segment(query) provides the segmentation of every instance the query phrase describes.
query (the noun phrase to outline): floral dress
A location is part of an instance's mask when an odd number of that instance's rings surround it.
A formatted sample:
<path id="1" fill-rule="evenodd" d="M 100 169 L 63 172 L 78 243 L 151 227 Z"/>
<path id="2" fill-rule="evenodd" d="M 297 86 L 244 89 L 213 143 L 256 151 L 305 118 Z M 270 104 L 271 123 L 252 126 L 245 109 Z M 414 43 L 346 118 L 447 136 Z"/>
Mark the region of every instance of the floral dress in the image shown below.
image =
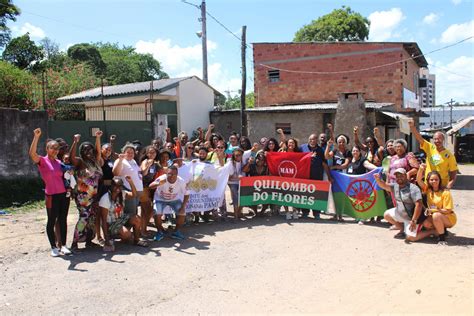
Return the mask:
<path id="1" fill-rule="evenodd" d="M 73 243 L 88 241 L 92 240 L 95 236 L 95 218 L 98 208 L 97 197 L 99 181 L 103 175 L 101 167 L 94 162 L 88 162 L 84 161 L 84 169 L 77 171 L 77 180 L 78 184 L 76 188 L 75 200 L 77 208 L 79 212 L 79 218 L 75 228 Z"/>

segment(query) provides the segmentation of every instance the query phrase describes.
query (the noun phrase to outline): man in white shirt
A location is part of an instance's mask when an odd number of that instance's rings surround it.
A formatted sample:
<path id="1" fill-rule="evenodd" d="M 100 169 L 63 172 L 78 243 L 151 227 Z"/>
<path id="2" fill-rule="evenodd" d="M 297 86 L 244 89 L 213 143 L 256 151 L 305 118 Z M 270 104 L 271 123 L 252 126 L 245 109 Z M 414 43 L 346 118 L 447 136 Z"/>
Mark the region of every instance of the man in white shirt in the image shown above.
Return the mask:
<path id="1" fill-rule="evenodd" d="M 157 231 L 154 240 L 158 241 L 164 239 L 164 229 L 162 225 L 162 218 L 163 212 L 166 207 L 170 207 L 176 214 L 177 219 L 176 222 L 176 228 L 171 237 L 175 239 L 185 239 L 184 235 L 180 232 L 180 228 L 183 226 L 185 218 L 185 209 L 189 199 L 189 192 L 186 187 L 186 183 L 182 178 L 178 176 L 178 170 L 176 166 L 172 164 L 168 169 L 166 174 L 159 177 L 149 185 L 150 189 L 156 189 L 154 196 L 154 218 Z"/>

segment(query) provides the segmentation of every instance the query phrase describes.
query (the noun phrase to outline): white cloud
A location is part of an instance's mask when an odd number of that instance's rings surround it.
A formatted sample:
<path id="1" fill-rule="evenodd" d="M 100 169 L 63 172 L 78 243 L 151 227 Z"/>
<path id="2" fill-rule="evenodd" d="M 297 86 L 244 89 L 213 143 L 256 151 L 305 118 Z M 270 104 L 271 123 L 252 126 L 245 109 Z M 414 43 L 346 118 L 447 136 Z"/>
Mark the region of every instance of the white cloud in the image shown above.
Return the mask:
<path id="1" fill-rule="evenodd" d="M 442 104 L 448 102 L 451 98 L 458 102 L 474 102 L 474 57 L 468 56 L 461 56 L 446 64 L 439 62 L 430 62 L 430 72 L 436 74 L 436 104 Z"/>
<path id="2" fill-rule="evenodd" d="M 17 36 L 25 35 L 23 34 L 29 33 L 31 39 L 32 38 L 38 39 L 42 39 L 47 36 L 46 35 L 44 31 L 39 27 L 33 25 L 27 22 L 26 22 L 19 28 L 16 26 L 12 27 L 12 32 Z"/>
<path id="3" fill-rule="evenodd" d="M 429 14 L 423 18 L 423 23 L 430 25 L 431 25 L 438 21 L 439 17 L 440 16 L 435 13 L 431 13 Z"/>
<path id="4" fill-rule="evenodd" d="M 401 9 L 399 8 L 393 8 L 388 11 L 376 11 L 370 14 L 368 18 L 371 22 L 370 26 L 369 39 L 372 41 L 385 41 L 395 36 L 398 36 L 394 32 L 399 25 L 401 21 L 405 18 Z"/>
<path id="5" fill-rule="evenodd" d="M 172 43 L 170 39 L 156 39 L 154 42 L 138 41 L 135 46 L 138 53 L 149 53 L 160 62 L 164 71 L 172 77 L 182 77 L 195 75 L 202 79 L 202 48 L 201 44 L 183 47 Z M 208 75 L 210 85 L 222 93 L 227 90 L 232 91 L 238 90 L 241 83 L 240 78 L 232 78 L 227 70 L 222 68 L 222 64 L 215 62 L 210 62 L 210 58 L 218 47 L 217 43 L 208 40 L 207 46 L 208 52 Z"/>
<path id="6" fill-rule="evenodd" d="M 442 33 L 440 41 L 442 43 L 453 43 L 466 38 L 474 35 L 474 20 L 461 24 L 455 24 L 451 25 Z M 474 39 L 469 40 L 472 42 L 473 40 Z"/>
<path id="7" fill-rule="evenodd" d="M 461 3 L 463 1 L 461 0 L 451 0 L 451 2 L 455 5 L 457 5 Z"/>

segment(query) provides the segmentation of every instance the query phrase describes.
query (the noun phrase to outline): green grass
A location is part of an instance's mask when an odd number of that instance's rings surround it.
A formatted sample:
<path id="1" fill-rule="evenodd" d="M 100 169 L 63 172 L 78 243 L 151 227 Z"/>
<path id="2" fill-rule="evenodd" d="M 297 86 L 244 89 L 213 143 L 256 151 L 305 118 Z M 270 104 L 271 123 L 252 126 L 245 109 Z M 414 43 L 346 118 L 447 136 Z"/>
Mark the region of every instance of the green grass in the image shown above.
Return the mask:
<path id="1" fill-rule="evenodd" d="M 26 213 L 34 211 L 45 208 L 45 204 L 44 199 L 43 200 L 37 201 L 29 201 L 25 203 L 21 204 L 12 205 L 12 206 L 6 208 L 5 210 L 11 214 L 17 214 Z"/>
<path id="2" fill-rule="evenodd" d="M 39 206 L 42 202 L 44 208 L 44 186 L 43 181 L 39 178 L 20 178 L 10 179 L 0 178 L 0 185 L 1 188 L 0 193 L 0 209 L 13 210 L 13 211 L 22 210 L 26 211 Z"/>

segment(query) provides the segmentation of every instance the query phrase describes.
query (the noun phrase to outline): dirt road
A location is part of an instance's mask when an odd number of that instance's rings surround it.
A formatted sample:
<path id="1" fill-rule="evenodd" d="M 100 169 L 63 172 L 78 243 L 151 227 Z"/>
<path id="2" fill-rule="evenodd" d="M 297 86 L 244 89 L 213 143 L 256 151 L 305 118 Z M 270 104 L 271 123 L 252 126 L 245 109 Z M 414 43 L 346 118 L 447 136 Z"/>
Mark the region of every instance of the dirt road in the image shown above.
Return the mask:
<path id="1" fill-rule="evenodd" d="M 184 229 L 189 239 L 181 242 L 169 239 L 152 243 L 148 250 L 118 243 L 114 254 L 104 253 L 100 248 L 67 257 L 51 258 L 49 254 L 45 226 L 44 210 L 18 215 L 0 217 L 0 275 L 2 282 L 0 293 L 0 314 L 133 313 L 145 314 L 168 313 L 193 313 L 332 313 L 377 314 L 384 313 L 473 314 L 473 259 L 474 229 L 473 202 L 474 166 L 462 166 L 457 189 L 453 191 L 458 223 L 451 231 L 454 235 L 449 238 L 449 246 L 438 246 L 434 240 L 410 244 L 392 238 L 395 232 L 388 230 L 387 225 L 358 225 L 350 219 L 345 223 L 333 223 L 325 218 L 317 222 L 313 219 L 288 222 L 280 217 L 251 219 L 237 223 L 202 224 Z M 76 218 L 75 209 L 70 209 L 68 243 Z"/>

